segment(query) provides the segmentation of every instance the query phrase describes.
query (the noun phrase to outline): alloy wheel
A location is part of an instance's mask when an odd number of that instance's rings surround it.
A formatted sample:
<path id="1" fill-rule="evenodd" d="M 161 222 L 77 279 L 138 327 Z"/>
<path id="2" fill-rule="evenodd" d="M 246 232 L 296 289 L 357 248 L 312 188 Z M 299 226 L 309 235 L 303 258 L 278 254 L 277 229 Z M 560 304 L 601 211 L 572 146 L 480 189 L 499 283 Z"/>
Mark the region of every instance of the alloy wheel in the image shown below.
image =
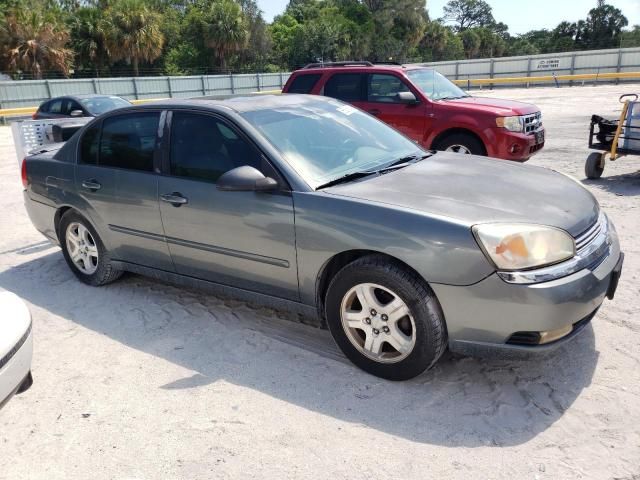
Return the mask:
<path id="1" fill-rule="evenodd" d="M 99 255 L 97 245 L 89 230 L 85 226 L 78 222 L 71 222 L 67 228 L 65 237 L 68 254 L 76 268 L 83 273 L 87 275 L 91 275 L 97 270 L 98 266 Z"/>
<path id="2" fill-rule="evenodd" d="M 340 308 L 342 326 L 349 340 L 360 353 L 373 360 L 382 363 L 395 363 L 403 360 L 413 351 L 416 341 L 416 331 L 415 322 L 407 305 L 396 293 L 389 289 L 380 285 L 371 283 L 362 283 L 353 287 L 344 295 Z"/>
<path id="3" fill-rule="evenodd" d="M 464 154 L 471 154 L 470 150 L 467 146 L 459 144 L 453 144 L 455 145 L 451 145 L 444 151 Z"/>

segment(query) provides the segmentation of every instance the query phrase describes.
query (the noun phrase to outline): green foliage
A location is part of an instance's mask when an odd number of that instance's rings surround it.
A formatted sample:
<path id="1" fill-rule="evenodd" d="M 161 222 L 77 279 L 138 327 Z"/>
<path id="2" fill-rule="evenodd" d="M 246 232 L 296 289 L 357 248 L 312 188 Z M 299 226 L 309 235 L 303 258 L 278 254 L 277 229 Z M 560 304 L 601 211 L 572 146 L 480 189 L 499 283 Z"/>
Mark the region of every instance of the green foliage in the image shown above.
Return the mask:
<path id="1" fill-rule="evenodd" d="M 586 49 L 597 49 L 618 47 L 620 44 L 622 29 L 628 25 L 628 20 L 619 9 L 600 1 L 598 7 L 591 9 L 587 18 L 582 27 L 581 46 Z"/>
<path id="2" fill-rule="evenodd" d="M 631 31 L 623 32 L 621 38 L 621 48 L 636 47 L 640 47 L 640 25 L 635 25 Z"/>
<path id="3" fill-rule="evenodd" d="M 460 32 L 473 27 L 489 27 L 495 24 L 491 6 L 485 0 L 451 0 L 444 6 L 444 15 L 443 20 L 454 22 L 456 31 Z"/>
<path id="4" fill-rule="evenodd" d="M 69 24 L 71 38 L 70 45 L 75 54 L 75 62 L 76 68 L 90 70 L 94 71 L 95 76 L 99 77 L 108 60 L 109 54 L 107 46 L 108 23 L 104 17 L 101 10 L 96 7 L 83 7 L 76 10 L 73 15 L 69 17 Z"/>
<path id="5" fill-rule="evenodd" d="M 64 22 L 63 14 L 57 6 L 34 1 L 28 2 L 11 2 L 4 11 L 0 21 L 0 66 L 15 73 L 25 72 L 33 78 L 39 79 L 43 77 L 44 73 L 50 70 L 68 77 L 73 61 L 73 51 L 67 48 L 69 37 L 69 31 Z"/>
<path id="6" fill-rule="evenodd" d="M 143 0 L 114 0 L 106 10 L 106 43 L 111 61 L 123 60 L 132 65 L 134 76 L 138 76 L 140 62 L 152 62 L 161 55 L 164 42 L 164 36 L 161 30 L 162 16 L 150 8 L 149 4 Z"/>
<path id="7" fill-rule="evenodd" d="M 621 11 L 602 0 L 598 0 L 585 19 L 577 22 L 562 22 L 553 29 L 533 30 L 521 35 L 510 35 L 506 24 L 497 21 L 487 0 L 451 0 L 445 5 L 443 19 L 429 19 L 425 0 L 290 0 L 284 12 L 267 25 L 255 0 L 0 0 L 0 71 L 22 76 L 38 77 L 68 75 L 75 70 L 76 75 L 152 74 L 181 75 L 226 72 L 280 71 L 297 68 L 309 62 L 351 60 L 390 61 L 437 61 L 545 53 L 586 49 L 640 46 L 640 25 L 627 30 L 628 21 Z"/>

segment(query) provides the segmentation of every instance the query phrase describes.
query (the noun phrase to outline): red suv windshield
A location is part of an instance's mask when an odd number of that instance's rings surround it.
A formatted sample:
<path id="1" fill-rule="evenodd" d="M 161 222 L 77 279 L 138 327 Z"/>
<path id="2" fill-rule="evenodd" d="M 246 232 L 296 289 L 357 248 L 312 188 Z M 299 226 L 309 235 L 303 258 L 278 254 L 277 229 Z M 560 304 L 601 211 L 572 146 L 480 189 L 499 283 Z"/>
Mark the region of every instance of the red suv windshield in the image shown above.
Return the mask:
<path id="1" fill-rule="evenodd" d="M 416 69 L 407 71 L 406 74 L 415 86 L 421 90 L 427 97 L 433 100 L 452 99 L 466 97 L 470 96 L 442 75 L 434 70 L 430 69 Z"/>

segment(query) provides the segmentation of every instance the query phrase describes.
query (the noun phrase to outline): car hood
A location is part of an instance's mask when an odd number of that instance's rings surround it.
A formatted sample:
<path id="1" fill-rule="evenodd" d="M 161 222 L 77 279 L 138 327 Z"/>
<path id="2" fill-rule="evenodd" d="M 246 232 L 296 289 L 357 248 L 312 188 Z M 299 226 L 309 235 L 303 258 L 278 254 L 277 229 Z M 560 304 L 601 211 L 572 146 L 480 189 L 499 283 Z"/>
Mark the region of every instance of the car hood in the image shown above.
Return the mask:
<path id="1" fill-rule="evenodd" d="M 575 237 L 586 230 L 596 221 L 599 214 L 599 207 L 594 195 L 571 178 L 548 169 L 483 157 L 440 152 L 424 160 L 404 168 L 374 177 L 366 177 L 358 181 L 336 186 L 323 190 L 328 193 L 412 209 L 437 216 L 448 217 L 470 225 L 492 222 L 512 222 L 542 224 L 564 229 Z"/>
<path id="2" fill-rule="evenodd" d="M 498 116 L 524 115 L 538 112 L 540 110 L 536 105 L 527 103 L 509 100 L 493 98 L 469 96 L 457 99 L 444 100 L 448 106 L 454 106 L 477 110 L 485 112 L 490 111 Z"/>

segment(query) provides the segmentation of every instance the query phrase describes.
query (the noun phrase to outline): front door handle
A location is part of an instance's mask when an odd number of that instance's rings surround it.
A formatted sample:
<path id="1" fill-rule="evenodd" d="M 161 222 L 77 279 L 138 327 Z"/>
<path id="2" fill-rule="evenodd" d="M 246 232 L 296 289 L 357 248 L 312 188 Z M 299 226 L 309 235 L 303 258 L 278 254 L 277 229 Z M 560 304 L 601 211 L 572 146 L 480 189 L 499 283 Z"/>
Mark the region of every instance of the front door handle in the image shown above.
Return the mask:
<path id="1" fill-rule="evenodd" d="M 372 110 L 368 110 L 368 114 L 369 113 L 375 116 L 379 116 L 382 113 L 381 110 L 377 109 L 370 109 Z"/>
<path id="2" fill-rule="evenodd" d="M 174 207 L 178 207 L 184 204 L 188 204 L 188 199 L 180 194 L 179 192 L 175 192 L 171 193 L 163 194 L 160 197 L 162 201 L 172 204 Z"/>
<path id="3" fill-rule="evenodd" d="M 94 179 L 90 179 L 92 180 L 84 180 L 81 184 L 83 188 L 93 191 L 97 191 L 101 188 L 101 184 L 96 180 Z"/>

